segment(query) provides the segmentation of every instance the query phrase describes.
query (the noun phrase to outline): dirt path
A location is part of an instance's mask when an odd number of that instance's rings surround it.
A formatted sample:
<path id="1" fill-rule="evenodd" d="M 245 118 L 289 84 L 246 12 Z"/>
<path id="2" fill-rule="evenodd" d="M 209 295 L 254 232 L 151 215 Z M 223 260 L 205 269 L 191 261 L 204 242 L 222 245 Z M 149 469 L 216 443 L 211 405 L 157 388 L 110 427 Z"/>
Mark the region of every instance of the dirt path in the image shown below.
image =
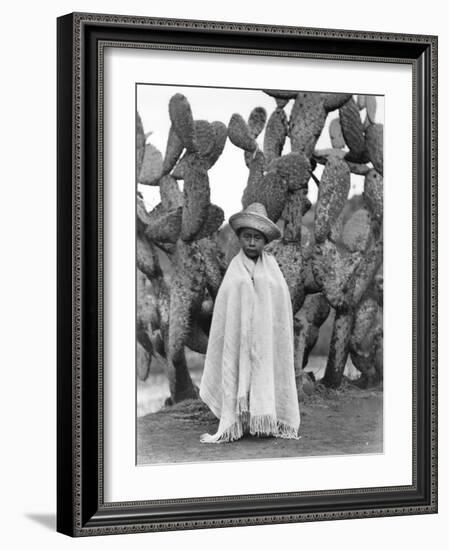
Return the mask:
<path id="1" fill-rule="evenodd" d="M 223 444 L 204 444 L 199 442 L 200 435 L 205 432 L 216 433 L 218 421 L 201 401 L 188 401 L 138 419 L 137 428 L 137 440 L 138 464 L 170 463 L 189 462 L 258 459 L 286 457 L 376 453 L 382 453 L 383 401 L 382 389 L 362 390 L 350 386 L 339 392 L 326 392 L 316 393 L 300 404 L 301 420 L 301 440 L 292 440 L 270 437 L 258 437 L 247 435 L 235 442 Z"/>

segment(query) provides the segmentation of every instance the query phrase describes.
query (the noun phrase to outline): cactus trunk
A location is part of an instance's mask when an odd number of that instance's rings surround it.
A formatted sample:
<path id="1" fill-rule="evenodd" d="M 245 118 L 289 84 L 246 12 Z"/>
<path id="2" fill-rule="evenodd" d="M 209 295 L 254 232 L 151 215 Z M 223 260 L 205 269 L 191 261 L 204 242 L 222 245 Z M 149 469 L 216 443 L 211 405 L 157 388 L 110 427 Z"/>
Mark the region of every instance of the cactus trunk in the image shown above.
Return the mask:
<path id="1" fill-rule="evenodd" d="M 349 351 L 349 345 L 353 324 L 353 314 L 351 310 L 345 309 L 336 311 L 328 358 L 326 366 L 325 374 L 322 380 L 323 385 L 332 388 L 336 388 L 340 387 Z"/>

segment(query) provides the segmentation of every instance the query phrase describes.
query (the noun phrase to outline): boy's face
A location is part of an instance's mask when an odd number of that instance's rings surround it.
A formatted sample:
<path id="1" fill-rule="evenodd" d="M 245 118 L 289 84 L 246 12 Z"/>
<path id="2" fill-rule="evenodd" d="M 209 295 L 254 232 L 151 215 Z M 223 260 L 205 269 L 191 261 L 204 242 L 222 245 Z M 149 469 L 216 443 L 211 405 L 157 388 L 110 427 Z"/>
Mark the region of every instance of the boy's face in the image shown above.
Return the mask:
<path id="1" fill-rule="evenodd" d="M 266 239 L 263 233 L 255 229 L 249 228 L 242 228 L 239 233 L 239 239 L 240 245 L 246 255 L 250 258 L 254 259 L 258 257 L 261 253 L 266 243 Z"/>

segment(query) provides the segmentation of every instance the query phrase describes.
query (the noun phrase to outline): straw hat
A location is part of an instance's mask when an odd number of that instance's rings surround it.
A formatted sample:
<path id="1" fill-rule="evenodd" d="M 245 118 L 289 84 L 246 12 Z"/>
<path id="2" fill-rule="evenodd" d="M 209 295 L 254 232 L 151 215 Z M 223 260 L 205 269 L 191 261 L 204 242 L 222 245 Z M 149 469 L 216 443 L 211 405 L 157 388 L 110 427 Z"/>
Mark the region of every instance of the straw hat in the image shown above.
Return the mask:
<path id="1" fill-rule="evenodd" d="M 281 232 L 277 225 L 267 217 L 267 212 L 265 206 L 257 202 L 249 204 L 246 209 L 233 215 L 229 219 L 229 224 L 236 233 L 240 228 L 247 227 L 261 231 L 266 237 L 268 242 L 278 238 L 281 236 Z"/>

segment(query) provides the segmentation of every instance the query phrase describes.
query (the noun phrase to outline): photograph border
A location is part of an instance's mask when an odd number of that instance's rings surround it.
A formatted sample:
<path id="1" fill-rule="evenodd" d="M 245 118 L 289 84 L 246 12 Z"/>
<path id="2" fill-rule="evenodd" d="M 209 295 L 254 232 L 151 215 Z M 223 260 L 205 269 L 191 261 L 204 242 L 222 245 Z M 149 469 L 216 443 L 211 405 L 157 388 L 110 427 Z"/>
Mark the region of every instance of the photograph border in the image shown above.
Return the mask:
<path id="1" fill-rule="evenodd" d="M 262 25 L 256 24 L 155 18 L 100 14 L 74 13 L 58 18 L 57 97 L 57 156 L 57 304 L 58 323 L 57 376 L 57 531 L 73 536 L 81 536 L 369 517 L 388 516 L 437 512 L 437 43 L 437 36 Z M 413 72 L 413 267 L 413 485 L 292 493 L 283 493 L 105 503 L 103 496 L 103 105 L 103 54 L 106 46 L 208 52 L 410 64 Z"/>

